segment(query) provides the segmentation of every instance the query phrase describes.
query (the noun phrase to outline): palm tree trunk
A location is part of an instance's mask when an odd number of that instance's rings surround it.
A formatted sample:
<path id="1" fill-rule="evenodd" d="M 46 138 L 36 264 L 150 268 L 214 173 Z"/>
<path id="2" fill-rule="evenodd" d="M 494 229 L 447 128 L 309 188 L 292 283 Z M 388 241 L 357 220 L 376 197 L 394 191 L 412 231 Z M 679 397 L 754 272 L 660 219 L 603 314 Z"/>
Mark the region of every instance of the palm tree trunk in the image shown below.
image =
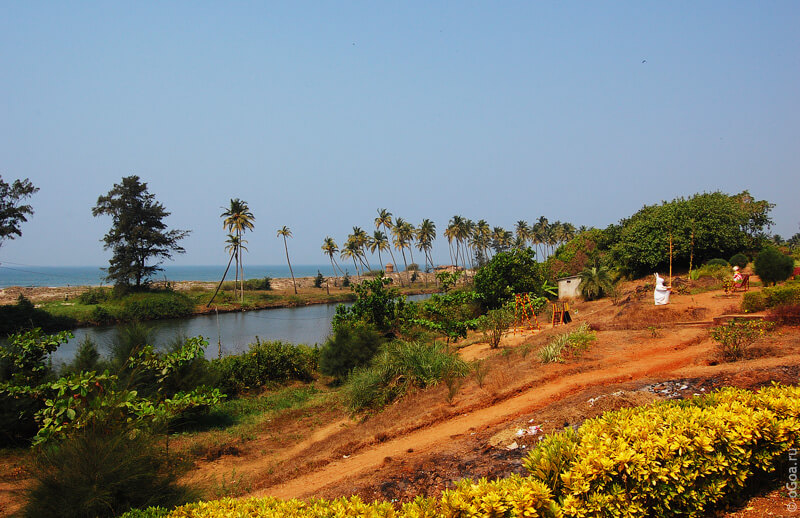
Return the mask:
<path id="1" fill-rule="evenodd" d="M 230 258 L 225 271 L 220 282 L 211 298 L 207 304 L 206 307 L 210 306 L 220 289 L 224 281 L 226 275 L 233 260 L 236 251 L 234 250 Z"/>
<path id="2" fill-rule="evenodd" d="M 294 293 L 297 294 L 297 291 L 295 279 L 289 258 L 288 250 L 288 246 L 286 241 L 286 237 L 284 234 L 284 241 L 286 254 L 287 262 L 289 266 L 290 272 L 290 274 L 292 278 L 294 290 Z"/>

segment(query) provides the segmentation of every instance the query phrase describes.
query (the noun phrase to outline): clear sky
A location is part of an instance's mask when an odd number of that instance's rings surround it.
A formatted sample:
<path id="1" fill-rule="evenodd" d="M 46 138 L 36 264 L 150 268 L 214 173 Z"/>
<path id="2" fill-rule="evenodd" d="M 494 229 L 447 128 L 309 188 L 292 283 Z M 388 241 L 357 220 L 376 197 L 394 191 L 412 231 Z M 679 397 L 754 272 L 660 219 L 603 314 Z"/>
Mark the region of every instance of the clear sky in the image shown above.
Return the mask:
<path id="1" fill-rule="evenodd" d="M 773 231 L 787 237 L 800 231 L 800 1 L 738 2 L 653 2 L 415 2 L 65 2 L 9 1 L 0 3 L 0 171 L 5 180 L 27 177 L 42 190 L 30 201 L 36 211 L 18 239 L 2 244 L 0 260 L 30 265 L 103 265 L 110 258 L 100 242 L 110 219 L 91 217 L 91 207 L 124 176 L 138 174 L 170 212 L 169 226 L 193 231 L 175 264 L 222 264 L 227 260 L 220 214 L 232 196 L 247 200 L 257 219 L 246 260 L 252 264 L 281 263 L 286 259 L 275 230 L 287 224 L 295 235 L 289 244 L 294 263 L 326 263 L 320 247 L 326 234 L 342 245 L 354 224 L 372 232 L 377 207 L 416 223 L 430 217 L 441 233 L 454 214 L 510 228 L 519 218 L 531 222 L 540 217 L 604 228 L 648 204 L 704 191 L 749 192 L 776 204 Z M 448 263 L 446 241 L 437 242 L 435 258 Z"/>

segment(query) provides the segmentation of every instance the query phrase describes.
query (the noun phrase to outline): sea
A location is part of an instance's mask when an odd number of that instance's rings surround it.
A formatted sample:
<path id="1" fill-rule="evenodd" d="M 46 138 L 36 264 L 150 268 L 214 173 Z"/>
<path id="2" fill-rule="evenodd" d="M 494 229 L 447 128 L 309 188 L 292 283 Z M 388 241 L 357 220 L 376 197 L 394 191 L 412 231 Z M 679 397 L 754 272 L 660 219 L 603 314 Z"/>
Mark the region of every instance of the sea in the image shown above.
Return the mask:
<path id="1" fill-rule="evenodd" d="M 0 289 L 12 286 L 31 287 L 92 286 L 106 285 L 105 274 L 101 266 L 34 266 L 0 261 Z M 197 265 L 187 266 L 163 265 L 164 270 L 158 273 L 152 280 L 159 281 L 199 281 L 212 282 L 221 280 L 226 265 Z M 245 279 L 257 279 L 267 276 L 271 278 L 290 278 L 290 271 L 288 265 L 258 265 L 244 264 Z M 295 277 L 307 277 L 316 276 L 319 271 L 325 277 L 336 276 L 329 264 L 292 265 Z M 234 280 L 233 264 L 225 280 Z M 351 276 L 355 272 L 350 271 Z"/>

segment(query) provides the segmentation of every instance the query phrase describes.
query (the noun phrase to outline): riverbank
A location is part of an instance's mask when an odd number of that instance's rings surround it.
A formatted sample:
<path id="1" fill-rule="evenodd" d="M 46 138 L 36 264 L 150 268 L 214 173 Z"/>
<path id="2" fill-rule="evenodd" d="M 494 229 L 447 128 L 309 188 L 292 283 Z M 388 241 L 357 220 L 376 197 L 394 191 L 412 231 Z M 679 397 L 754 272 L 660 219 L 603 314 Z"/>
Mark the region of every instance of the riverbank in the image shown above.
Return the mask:
<path id="1" fill-rule="evenodd" d="M 355 295 L 349 287 L 343 286 L 342 279 L 328 278 L 319 288 L 314 286 L 315 277 L 296 277 L 297 290 L 296 294 L 291 278 L 270 279 L 271 290 L 245 290 L 243 303 L 234 293 L 232 280 L 226 282 L 211 304 L 209 303 L 218 283 L 203 281 L 178 281 L 169 283 L 168 287 L 176 292 L 187 295 L 194 302 L 193 315 L 280 308 L 290 308 L 309 305 L 348 302 L 355 300 Z M 98 305 L 81 303 L 80 295 L 98 286 L 36 287 L 22 287 L 14 286 L 0 290 L 0 305 L 16 304 L 21 294 L 37 307 L 54 316 L 72 319 L 77 327 L 85 327 L 108 323 L 97 320 L 94 311 Z M 415 295 L 437 292 L 434 275 L 418 272 L 415 282 L 408 284 L 405 274 L 394 273 L 387 275 L 403 295 Z M 153 287 L 164 288 L 163 283 L 155 283 Z M 351 277 L 351 282 L 357 282 L 357 277 Z M 401 286 L 401 275 L 405 286 Z"/>

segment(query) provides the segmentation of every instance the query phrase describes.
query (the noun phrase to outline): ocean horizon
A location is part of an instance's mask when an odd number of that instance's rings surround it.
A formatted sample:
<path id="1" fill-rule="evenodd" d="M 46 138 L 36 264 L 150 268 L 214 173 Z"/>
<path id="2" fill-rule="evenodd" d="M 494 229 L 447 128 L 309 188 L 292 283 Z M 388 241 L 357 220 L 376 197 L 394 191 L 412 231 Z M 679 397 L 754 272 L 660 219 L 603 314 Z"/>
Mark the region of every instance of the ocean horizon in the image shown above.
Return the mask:
<path id="1" fill-rule="evenodd" d="M 0 262 L 0 289 L 13 286 L 30 287 L 94 286 L 109 284 L 104 280 L 105 274 L 101 266 L 31 266 Z M 158 273 L 153 279 L 157 281 L 197 281 L 212 282 L 221 280 L 226 264 L 221 265 L 193 265 L 189 266 L 167 265 L 163 266 L 164 270 Z M 244 265 L 245 279 L 255 279 L 267 276 L 271 278 L 287 278 L 291 276 L 287 265 Z M 324 277 L 332 277 L 336 275 L 329 264 L 292 265 L 295 277 L 308 277 L 317 275 L 318 270 Z M 225 279 L 234 280 L 233 264 Z"/>

